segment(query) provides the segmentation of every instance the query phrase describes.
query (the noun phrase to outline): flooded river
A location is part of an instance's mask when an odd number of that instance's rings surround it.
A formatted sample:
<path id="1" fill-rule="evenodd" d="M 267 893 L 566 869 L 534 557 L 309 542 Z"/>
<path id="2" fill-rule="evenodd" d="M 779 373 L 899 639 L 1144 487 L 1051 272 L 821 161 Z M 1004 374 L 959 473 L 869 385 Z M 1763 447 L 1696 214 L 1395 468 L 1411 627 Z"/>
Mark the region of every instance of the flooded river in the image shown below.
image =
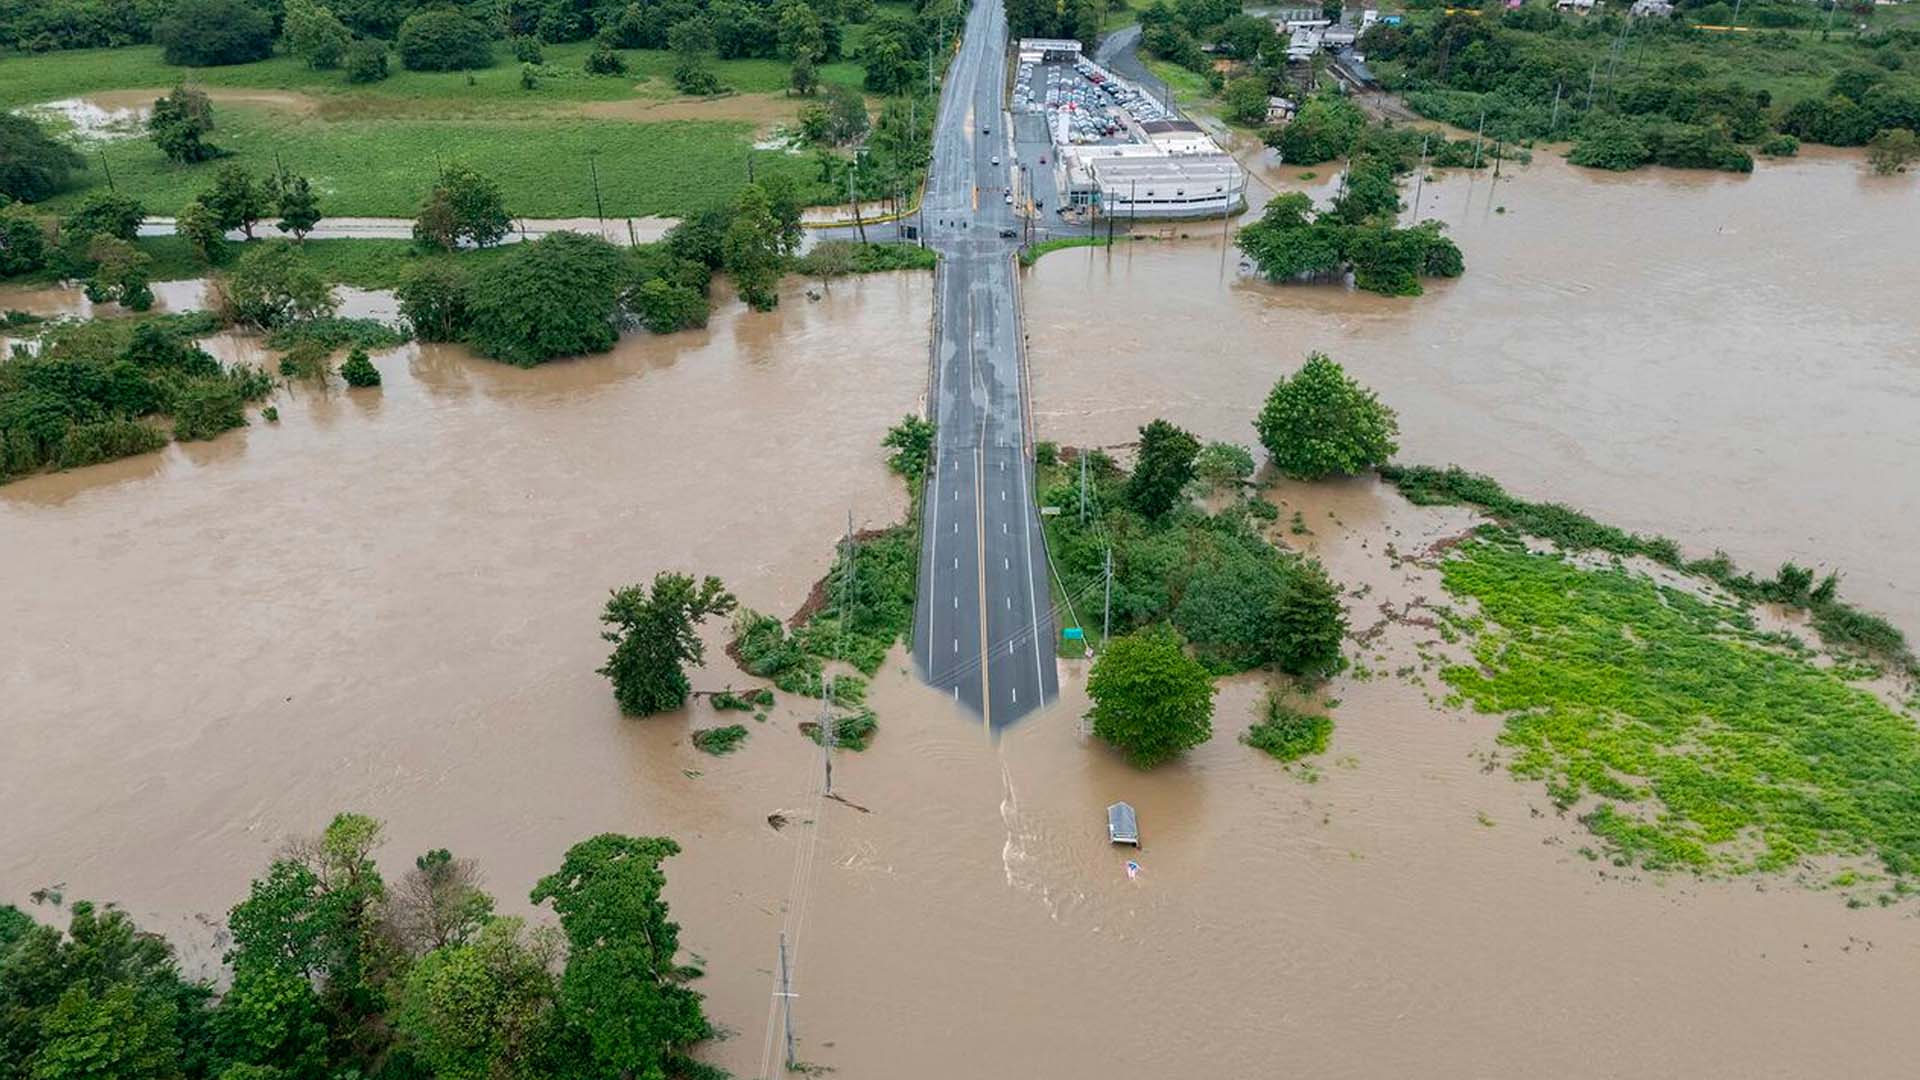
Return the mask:
<path id="1" fill-rule="evenodd" d="M 1912 304 L 1920 249 L 1920 183 L 1868 175 L 1857 156 L 1827 152 L 1739 176 L 1651 169 L 1623 176 L 1576 169 L 1545 153 L 1495 184 L 1456 172 L 1424 186 L 1420 216 L 1444 219 L 1467 258 L 1467 274 L 1410 301 L 1322 287 L 1273 286 L 1237 273 L 1238 252 L 1212 243 L 1133 243 L 1108 252 L 1068 251 L 1047 256 L 1026 276 L 1033 387 L 1040 436 L 1068 442 L 1123 442 L 1152 417 L 1164 416 L 1209 437 L 1253 442 L 1250 420 L 1269 386 L 1311 350 L 1327 351 L 1400 412 L 1403 460 L 1465 466 L 1494 475 L 1521 496 L 1562 500 L 1629 529 L 1666 532 L 1702 555 L 1718 546 L 1763 573 L 1788 558 L 1845 571 L 1845 592 L 1920 636 L 1920 487 L 1909 474 L 1920 453 L 1920 315 Z M 1266 178 L 1284 191 L 1289 170 L 1268 170 Z"/>
<path id="2" fill-rule="evenodd" d="M 673 834 L 687 850 L 666 867 L 685 946 L 706 960 L 709 1013 L 732 1034 L 701 1053 L 745 1078 L 762 1075 L 778 930 L 794 935 L 800 1056 L 848 1078 L 1385 1076 L 1902 1076 L 1920 1047 L 1906 1008 L 1920 982 L 1920 933 L 1909 909 L 1862 910 L 1776 882 L 1627 879 L 1577 854 L 1583 830 L 1488 760 L 1497 721 L 1434 709 L 1431 686 L 1390 677 L 1336 682 L 1338 730 L 1316 774 L 1286 771 L 1238 743 L 1262 686 L 1234 679 L 1219 692 L 1213 740 L 1174 765 L 1141 775 L 1082 736 L 1084 670 L 1063 671 L 1061 704 L 995 742 L 916 683 L 898 651 L 870 692 L 883 724 L 874 746 L 835 768 L 843 803 L 817 801 L 819 753 L 794 730 L 812 710 L 785 700 L 736 755 L 713 759 L 686 744 L 711 711 L 628 722 L 612 706 L 595 616 L 607 589 L 671 567 L 721 575 L 749 606 L 786 614 L 822 570 L 846 515 L 880 525 L 906 508 L 875 442 L 924 393 L 931 280 L 901 274 L 838 283 L 816 304 L 792 284 L 771 316 L 726 304 L 701 334 L 627 340 L 616 354 L 523 371 L 417 347 L 380 357 L 382 390 L 283 393 L 280 422 L 106 466 L 0 486 L 0 894 L 64 882 L 67 897 L 115 898 L 204 961 L 218 950 L 217 921 L 282 840 L 350 807 L 388 820 L 390 874 L 431 845 L 478 858 L 509 912 L 571 842 L 602 830 Z M 1332 350 L 1401 409 L 1408 458 L 1469 463 L 1538 493 L 1752 560 L 1825 554 L 1852 569 L 1851 591 L 1914 622 L 1915 490 L 1897 481 L 1915 441 L 1915 315 L 1898 303 L 1899 197 L 1822 161 L 1737 180 L 1641 178 L 1641 189 L 1539 163 L 1482 209 L 1486 183 L 1439 185 L 1471 269 L 1417 302 L 1238 283 L 1216 247 L 1165 245 L 1043 259 L 1026 293 L 1041 438 L 1118 443 L 1152 415 L 1241 440 L 1261 392 L 1309 347 Z M 1354 606 L 1355 629 L 1439 585 L 1384 550 L 1419 551 L 1469 523 L 1459 510 L 1414 510 L 1370 481 L 1277 488 L 1339 580 L 1373 590 Z M 1120 797 L 1139 808 L 1145 841 L 1135 881 L 1105 840 L 1103 807 Z M 1390 624 L 1365 653 L 1375 669 L 1415 664 L 1416 629 Z M 1816 216 L 1790 257 L 1766 213 Z M 717 651 L 696 687 L 746 683 Z M 1816 280 L 1820 307 L 1786 304 Z M 1742 269 L 1715 278 L 1704 250 Z"/>

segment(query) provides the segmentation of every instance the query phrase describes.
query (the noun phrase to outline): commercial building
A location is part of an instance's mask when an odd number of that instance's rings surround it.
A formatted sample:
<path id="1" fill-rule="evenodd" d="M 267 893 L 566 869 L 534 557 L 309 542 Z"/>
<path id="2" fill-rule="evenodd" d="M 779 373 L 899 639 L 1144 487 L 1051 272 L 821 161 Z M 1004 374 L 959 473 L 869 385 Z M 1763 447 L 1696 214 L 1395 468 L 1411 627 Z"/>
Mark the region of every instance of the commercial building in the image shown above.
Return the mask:
<path id="1" fill-rule="evenodd" d="M 1018 44 L 1021 62 L 1014 84 L 1014 110 L 1042 116 L 1054 151 L 1043 167 L 1050 170 L 1061 211 L 1091 207 L 1104 216 L 1118 218 L 1191 218 L 1217 216 L 1245 206 L 1246 172 L 1197 124 L 1185 119 L 1149 92 L 1078 54 L 1078 43 L 1025 39 Z"/>

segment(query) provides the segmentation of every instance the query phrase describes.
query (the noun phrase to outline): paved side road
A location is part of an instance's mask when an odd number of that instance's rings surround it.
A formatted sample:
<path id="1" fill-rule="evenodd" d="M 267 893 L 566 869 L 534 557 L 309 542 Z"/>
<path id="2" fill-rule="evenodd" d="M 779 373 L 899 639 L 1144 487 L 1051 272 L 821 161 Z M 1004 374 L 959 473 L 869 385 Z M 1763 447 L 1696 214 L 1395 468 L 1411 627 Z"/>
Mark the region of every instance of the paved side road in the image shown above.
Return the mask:
<path id="1" fill-rule="evenodd" d="M 1014 167 L 1008 114 L 1002 108 L 1007 38 L 1004 16 L 997 0 L 976 0 L 959 53 L 949 71 L 939 113 L 924 215 L 931 245 L 944 256 L 937 272 L 938 303 L 931 406 L 938 431 L 934 466 L 925 491 L 920 584 L 914 639 L 915 662 L 925 680 L 979 713 L 988 727 L 1001 728 L 1052 702 L 1058 691 L 1044 539 L 1034 501 L 1013 256 L 1022 224 L 1007 201 Z"/>

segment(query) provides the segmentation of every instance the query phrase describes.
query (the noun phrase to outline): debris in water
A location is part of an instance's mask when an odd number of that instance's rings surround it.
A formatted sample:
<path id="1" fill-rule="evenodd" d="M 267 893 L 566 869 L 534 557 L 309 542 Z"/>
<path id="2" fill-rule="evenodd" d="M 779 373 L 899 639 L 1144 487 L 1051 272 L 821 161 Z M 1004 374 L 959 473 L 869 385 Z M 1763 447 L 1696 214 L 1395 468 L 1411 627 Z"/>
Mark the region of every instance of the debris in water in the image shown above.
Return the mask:
<path id="1" fill-rule="evenodd" d="M 1130 880 L 1135 880 L 1142 869 L 1138 861 L 1128 860 L 1125 864 L 1126 871 Z"/>
<path id="2" fill-rule="evenodd" d="M 782 829 L 788 824 L 789 820 L 785 815 L 779 812 L 775 812 L 768 815 L 766 820 L 771 827 L 777 831 Z"/>

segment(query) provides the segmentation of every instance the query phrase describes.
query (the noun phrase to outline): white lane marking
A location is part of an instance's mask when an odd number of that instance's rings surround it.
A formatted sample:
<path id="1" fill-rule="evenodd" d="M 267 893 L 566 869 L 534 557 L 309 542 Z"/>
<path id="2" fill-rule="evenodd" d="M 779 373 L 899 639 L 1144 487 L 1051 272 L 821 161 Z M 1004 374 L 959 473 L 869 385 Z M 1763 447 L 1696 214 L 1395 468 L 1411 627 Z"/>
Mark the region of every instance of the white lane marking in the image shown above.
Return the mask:
<path id="1" fill-rule="evenodd" d="M 959 561 L 956 555 L 953 560 L 953 569 L 956 570 L 959 568 Z"/>
<path id="2" fill-rule="evenodd" d="M 958 598 L 956 594 L 953 598 L 953 606 L 956 611 L 958 607 Z"/>
<path id="3" fill-rule="evenodd" d="M 1008 527 L 1007 523 L 1003 522 L 1003 535 L 1008 533 Z"/>
<path id="4" fill-rule="evenodd" d="M 957 654 L 958 648 L 958 640 L 956 637 L 953 641 L 953 652 Z"/>
<path id="5" fill-rule="evenodd" d="M 1010 569 L 1010 558 L 1003 557 L 1003 569 Z"/>
<path id="6" fill-rule="evenodd" d="M 1017 703 L 1017 686 L 1011 688 L 1012 698 L 1012 703 Z"/>
<path id="7" fill-rule="evenodd" d="M 1007 610 L 1010 610 L 1011 606 L 1011 595 L 1005 598 L 1005 605 Z"/>
<path id="8" fill-rule="evenodd" d="M 953 523 L 953 527 L 952 532 L 957 535 L 958 531 L 958 523 L 957 521 Z"/>

